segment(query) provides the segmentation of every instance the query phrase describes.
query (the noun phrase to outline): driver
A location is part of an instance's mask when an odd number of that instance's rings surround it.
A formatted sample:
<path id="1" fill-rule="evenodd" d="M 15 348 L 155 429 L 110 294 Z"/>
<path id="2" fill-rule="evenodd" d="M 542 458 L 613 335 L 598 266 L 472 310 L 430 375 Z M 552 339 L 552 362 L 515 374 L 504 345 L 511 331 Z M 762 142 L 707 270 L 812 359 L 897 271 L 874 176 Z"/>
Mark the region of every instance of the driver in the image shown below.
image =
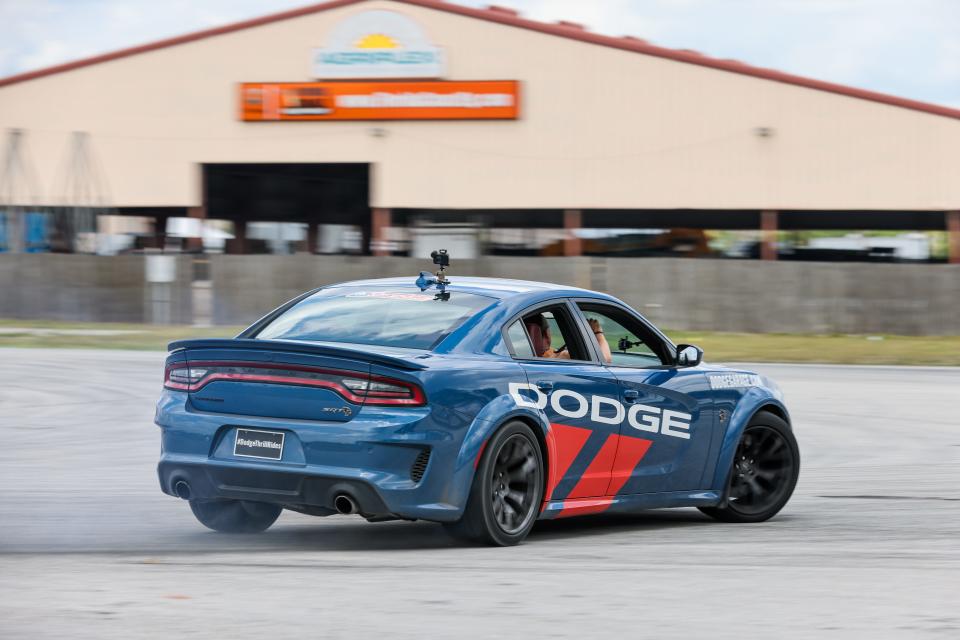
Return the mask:
<path id="1" fill-rule="evenodd" d="M 524 322 L 533 347 L 538 357 L 561 359 L 570 359 L 570 353 L 564 344 L 558 349 L 552 349 L 552 337 L 549 324 L 541 313 L 527 317 Z M 608 364 L 612 362 L 612 354 L 599 321 L 595 318 L 589 318 L 588 323 L 596 338 L 604 362 Z"/>
<path id="2" fill-rule="evenodd" d="M 552 338 L 549 327 L 545 317 L 542 314 L 538 313 L 524 318 L 524 323 L 536 357 L 553 358 L 562 358 L 569 359 L 569 352 L 565 350 L 558 352 L 551 348 Z"/>

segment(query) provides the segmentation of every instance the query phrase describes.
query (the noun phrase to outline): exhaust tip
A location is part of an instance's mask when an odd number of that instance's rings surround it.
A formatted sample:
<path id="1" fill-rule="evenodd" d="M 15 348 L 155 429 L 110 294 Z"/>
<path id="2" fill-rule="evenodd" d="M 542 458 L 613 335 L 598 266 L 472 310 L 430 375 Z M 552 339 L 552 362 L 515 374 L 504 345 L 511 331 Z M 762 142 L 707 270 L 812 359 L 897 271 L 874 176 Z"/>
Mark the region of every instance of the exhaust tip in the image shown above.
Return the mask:
<path id="1" fill-rule="evenodd" d="M 353 498 L 346 494 L 338 494 L 334 500 L 334 507 L 339 514 L 347 515 L 356 514 L 359 510 L 357 504 Z"/>
<path id="2" fill-rule="evenodd" d="M 180 498 L 185 500 L 189 500 L 191 496 L 191 490 L 189 484 L 183 480 L 178 480 L 174 485 L 174 491 L 176 495 Z"/>

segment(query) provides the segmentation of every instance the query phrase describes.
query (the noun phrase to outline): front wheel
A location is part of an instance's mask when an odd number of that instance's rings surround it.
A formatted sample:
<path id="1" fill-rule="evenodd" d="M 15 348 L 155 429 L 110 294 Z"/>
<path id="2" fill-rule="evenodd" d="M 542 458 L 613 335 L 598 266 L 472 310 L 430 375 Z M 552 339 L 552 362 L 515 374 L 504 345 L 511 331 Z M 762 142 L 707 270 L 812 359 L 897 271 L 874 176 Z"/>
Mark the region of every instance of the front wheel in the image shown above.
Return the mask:
<path id="1" fill-rule="evenodd" d="M 264 531 L 276 521 L 282 511 L 282 507 L 267 503 L 236 500 L 191 500 L 189 504 L 194 515 L 200 523 L 213 530 L 224 533 L 256 533 Z"/>
<path id="2" fill-rule="evenodd" d="M 772 413 L 761 411 L 753 417 L 741 436 L 730 472 L 725 503 L 721 506 L 699 508 L 703 513 L 723 522 L 760 522 L 771 518 L 783 508 L 792 495 L 798 478 L 800 463 L 799 449 L 792 431 L 785 421 Z"/>
<path id="3" fill-rule="evenodd" d="M 506 424 L 489 441 L 475 475 L 465 512 L 461 520 L 445 526 L 455 536 L 502 546 L 517 545 L 528 535 L 538 516 L 543 493 L 543 461 L 539 445 L 529 426 L 518 420 Z"/>

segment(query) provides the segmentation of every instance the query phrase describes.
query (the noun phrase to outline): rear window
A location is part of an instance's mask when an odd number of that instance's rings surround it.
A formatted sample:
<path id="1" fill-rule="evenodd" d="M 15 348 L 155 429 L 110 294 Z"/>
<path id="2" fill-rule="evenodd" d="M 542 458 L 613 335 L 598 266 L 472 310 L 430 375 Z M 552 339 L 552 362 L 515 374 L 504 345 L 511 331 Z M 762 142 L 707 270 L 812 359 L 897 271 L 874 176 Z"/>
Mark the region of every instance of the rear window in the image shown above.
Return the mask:
<path id="1" fill-rule="evenodd" d="M 472 294 L 451 292 L 448 300 L 438 300 L 435 293 L 395 289 L 387 290 L 352 288 L 335 288 L 322 291 L 296 304 L 264 327 L 256 337 L 260 339 L 279 339 L 327 342 L 343 342 L 418 349 L 430 349 L 468 318 L 480 310 L 494 303 L 494 299 Z"/>

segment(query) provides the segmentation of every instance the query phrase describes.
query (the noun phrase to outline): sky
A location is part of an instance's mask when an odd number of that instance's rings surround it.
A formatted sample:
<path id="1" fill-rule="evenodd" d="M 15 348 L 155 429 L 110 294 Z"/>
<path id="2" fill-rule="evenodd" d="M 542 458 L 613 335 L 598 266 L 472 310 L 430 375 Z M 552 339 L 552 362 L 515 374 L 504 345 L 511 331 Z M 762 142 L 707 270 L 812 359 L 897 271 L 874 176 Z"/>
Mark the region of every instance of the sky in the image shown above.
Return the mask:
<path id="1" fill-rule="evenodd" d="M 486 0 L 456 0 L 461 4 L 480 7 L 491 3 L 515 8 L 528 18 L 551 21 L 563 19 L 581 23 L 593 31 L 609 35 L 633 35 L 666 47 L 693 49 L 714 57 L 736 59 L 759 66 L 939 104 L 960 108 L 960 0 Z M 0 0 L 0 77 L 184 33 L 309 4 L 309 0 Z"/>

